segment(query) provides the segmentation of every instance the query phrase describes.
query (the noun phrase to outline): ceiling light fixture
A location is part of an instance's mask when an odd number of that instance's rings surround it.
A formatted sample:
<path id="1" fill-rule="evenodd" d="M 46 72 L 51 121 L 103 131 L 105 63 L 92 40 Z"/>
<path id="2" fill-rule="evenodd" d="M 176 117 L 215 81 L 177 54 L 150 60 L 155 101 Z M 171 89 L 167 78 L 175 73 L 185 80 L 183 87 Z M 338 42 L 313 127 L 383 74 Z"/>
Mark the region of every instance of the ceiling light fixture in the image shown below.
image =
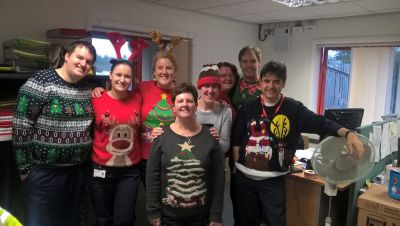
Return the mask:
<path id="1" fill-rule="evenodd" d="M 309 6 L 314 5 L 319 5 L 323 4 L 336 3 L 344 0 L 272 0 L 272 1 L 280 3 L 293 8 Z"/>

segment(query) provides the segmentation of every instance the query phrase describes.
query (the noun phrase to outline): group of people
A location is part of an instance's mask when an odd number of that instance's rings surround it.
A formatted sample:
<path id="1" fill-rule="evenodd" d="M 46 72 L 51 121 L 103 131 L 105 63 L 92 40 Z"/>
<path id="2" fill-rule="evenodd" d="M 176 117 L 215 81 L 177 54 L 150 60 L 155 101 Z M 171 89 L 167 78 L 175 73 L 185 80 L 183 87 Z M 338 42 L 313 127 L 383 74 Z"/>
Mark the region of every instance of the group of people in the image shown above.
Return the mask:
<path id="1" fill-rule="evenodd" d="M 233 206 L 235 225 L 259 226 L 262 219 L 270 226 L 286 225 L 286 193 L 284 178 L 295 152 L 297 143 L 301 132 L 325 134 L 346 137 L 351 152 L 360 157 L 363 153 L 363 146 L 354 132 L 315 114 L 299 102 L 282 94 L 286 81 L 286 67 L 283 63 L 272 61 L 264 65 L 260 73 L 261 53 L 257 47 L 246 46 L 239 53 L 239 62 L 243 75 L 240 79 L 236 66 L 227 62 L 205 65 L 198 76 L 197 89 L 191 83 L 175 83 L 176 61 L 173 55 L 161 51 L 154 57 L 153 68 L 154 80 L 133 84 L 133 63 L 125 60 L 112 60 L 110 74 L 111 90 L 90 87 L 86 76 L 96 59 L 96 51 L 90 43 L 78 40 L 67 49 L 62 68 L 39 71 L 22 86 L 19 93 L 13 124 L 13 143 L 21 178 L 26 188 L 26 226 L 80 225 L 80 206 L 85 186 L 88 185 L 94 210 L 96 225 L 135 225 L 135 209 L 139 183 L 143 183 L 146 193 L 146 207 L 149 223 L 154 226 L 175 226 L 179 225 L 204 226 L 219 226 L 223 224 L 222 219 L 225 180 L 224 175 L 225 157 L 229 157 L 231 176 L 231 197 Z"/>

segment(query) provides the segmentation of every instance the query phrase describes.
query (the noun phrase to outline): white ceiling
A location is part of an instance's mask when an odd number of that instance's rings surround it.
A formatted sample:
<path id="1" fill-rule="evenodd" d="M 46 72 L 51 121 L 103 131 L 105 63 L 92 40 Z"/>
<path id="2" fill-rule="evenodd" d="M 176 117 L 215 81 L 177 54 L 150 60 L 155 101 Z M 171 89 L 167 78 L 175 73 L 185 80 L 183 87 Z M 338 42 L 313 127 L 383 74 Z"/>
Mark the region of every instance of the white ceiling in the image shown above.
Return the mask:
<path id="1" fill-rule="evenodd" d="M 292 8 L 282 5 L 271 0 L 141 0 L 172 7 L 193 11 L 200 13 L 213 15 L 241 21 L 261 24 L 266 23 L 288 21 L 294 21 L 315 19 L 341 17 L 368 15 L 383 13 L 400 12 L 400 0 L 342 0 L 342 2 L 330 4 L 312 6 L 308 7 Z"/>

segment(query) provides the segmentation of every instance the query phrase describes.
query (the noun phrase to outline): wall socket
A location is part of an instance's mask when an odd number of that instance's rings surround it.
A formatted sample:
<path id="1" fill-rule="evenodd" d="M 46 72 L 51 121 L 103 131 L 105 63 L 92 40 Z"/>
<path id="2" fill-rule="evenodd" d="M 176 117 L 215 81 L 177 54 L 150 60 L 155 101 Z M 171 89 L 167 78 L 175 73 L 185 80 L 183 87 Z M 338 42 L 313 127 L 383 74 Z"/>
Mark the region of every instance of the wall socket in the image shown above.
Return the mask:
<path id="1" fill-rule="evenodd" d="M 303 33 L 303 27 L 301 26 L 295 26 L 293 27 L 292 28 L 292 34 L 298 34 Z"/>
<path id="2" fill-rule="evenodd" d="M 305 26 L 304 27 L 304 32 L 308 32 L 311 33 L 316 32 L 316 25 L 307 25 Z"/>

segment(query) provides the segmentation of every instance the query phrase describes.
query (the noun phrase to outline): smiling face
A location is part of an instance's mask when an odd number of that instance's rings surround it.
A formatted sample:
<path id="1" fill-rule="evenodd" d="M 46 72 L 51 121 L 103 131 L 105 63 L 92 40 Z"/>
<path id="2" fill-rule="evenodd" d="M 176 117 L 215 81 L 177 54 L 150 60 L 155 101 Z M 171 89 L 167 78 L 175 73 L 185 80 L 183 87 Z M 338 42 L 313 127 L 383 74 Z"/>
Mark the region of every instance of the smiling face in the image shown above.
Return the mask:
<path id="1" fill-rule="evenodd" d="M 219 68 L 219 73 L 221 81 L 221 91 L 225 93 L 227 93 L 232 89 L 235 84 L 235 78 L 233 73 L 230 67 L 224 66 L 223 66 Z"/>
<path id="2" fill-rule="evenodd" d="M 246 52 L 245 52 L 243 56 L 241 56 L 240 62 L 240 66 L 242 70 L 243 75 L 246 80 L 246 81 L 253 82 L 257 81 L 259 75 L 258 75 L 260 64 L 260 63 L 257 58 L 257 57 L 253 51 L 249 50 Z"/>
<path id="3" fill-rule="evenodd" d="M 166 89 L 170 89 L 172 88 L 175 77 L 175 68 L 173 64 L 170 59 L 166 58 L 159 58 L 155 63 L 154 70 L 154 74 L 157 84 L 160 88 Z"/>
<path id="4" fill-rule="evenodd" d="M 84 46 L 77 46 L 72 53 L 66 53 L 64 58 L 65 60 L 63 67 L 66 74 L 65 76 L 68 76 L 68 80 L 73 81 L 71 82 L 76 82 L 84 78 L 92 67 L 94 61 L 94 57 L 90 51 L 89 49 Z"/>
<path id="5" fill-rule="evenodd" d="M 211 103 L 217 100 L 219 93 L 220 88 L 219 85 L 215 84 L 206 84 L 200 87 L 201 100 L 205 102 L 206 103 Z"/>
<path id="6" fill-rule="evenodd" d="M 196 111 L 197 109 L 197 105 L 192 94 L 187 92 L 185 92 L 176 96 L 175 99 L 174 103 L 173 108 L 176 118 L 184 119 L 185 118 L 195 118 Z"/>
<path id="7" fill-rule="evenodd" d="M 124 92 L 128 91 L 129 87 L 132 82 L 132 70 L 130 66 L 126 64 L 119 64 L 114 67 L 113 71 L 111 71 L 110 76 L 111 83 L 112 87 L 113 92 Z"/>
<path id="8" fill-rule="evenodd" d="M 276 75 L 271 73 L 268 73 L 264 76 L 263 76 L 260 82 L 260 86 L 262 93 L 263 98 L 265 102 L 270 103 L 277 103 L 279 100 L 282 89 L 285 87 L 285 82 L 281 79 L 279 79 Z"/>

